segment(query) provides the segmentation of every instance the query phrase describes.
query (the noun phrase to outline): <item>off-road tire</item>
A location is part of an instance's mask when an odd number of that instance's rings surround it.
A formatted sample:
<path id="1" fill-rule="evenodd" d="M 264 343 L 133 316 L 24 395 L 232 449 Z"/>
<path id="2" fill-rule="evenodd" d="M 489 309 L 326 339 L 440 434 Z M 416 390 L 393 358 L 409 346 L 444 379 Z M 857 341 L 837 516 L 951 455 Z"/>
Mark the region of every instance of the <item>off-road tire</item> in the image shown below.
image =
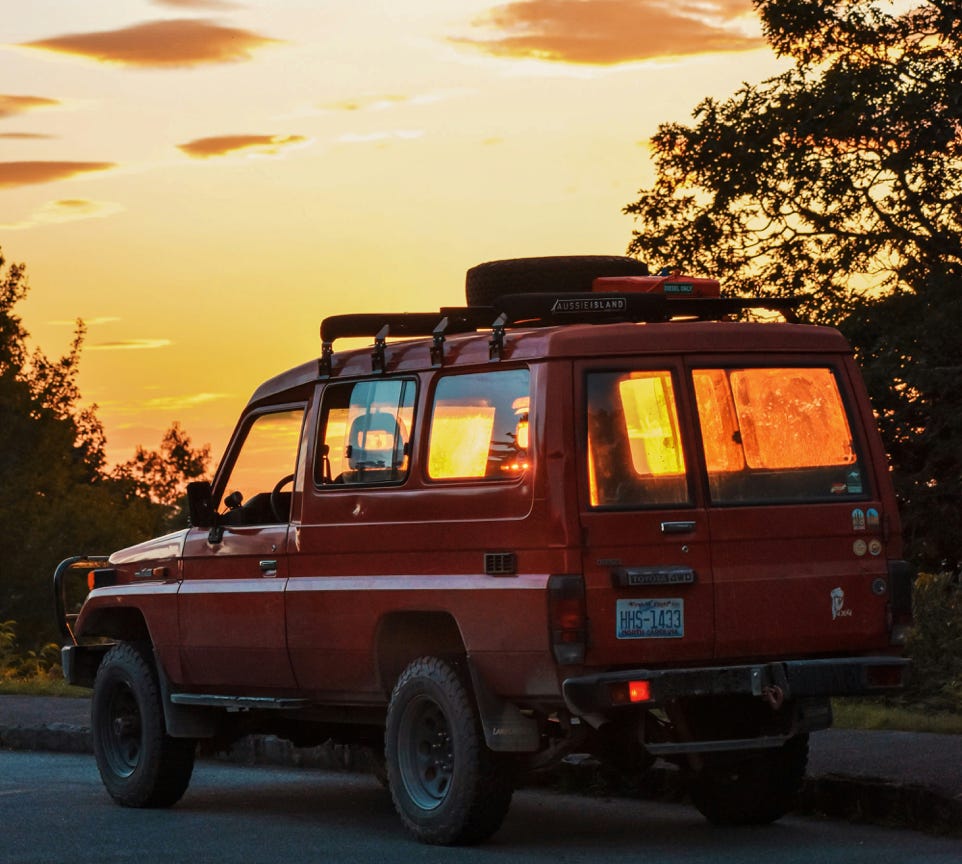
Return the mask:
<path id="1" fill-rule="evenodd" d="M 555 256 L 496 260 L 480 264 L 467 271 L 465 288 L 467 305 L 472 306 L 490 306 L 500 296 L 511 294 L 536 293 L 558 293 L 591 292 L 593 279 L 600 276 L 633 276 L 648 275 L 648 268 L 645 263 L 631 257 L 583 255 L 579 256 Z"/>
<path id="2" fill-rule="evenodd" d="M 386 756 L 389 786 L 395 807 L 404 825 L 422 843 L 445 845 L 471 845 L 485 840 L 499 828 L 508 810 L 513 790 L 512 765 L 505 756 L 488 751 L 471 695 L 454 665 L 434 657 L 423 657 L 411 663 L 398 679 L 390 700 L 386 726 Z"/>
<path id="3" fill-rule="evenodd" d="M 96 676 L 92 700 L 92 733 L 94 754 L 103 783 L 111 797 L 122 806 L 144 808 L 170 807 L 180 799 L 188 787 L 193 768 L 196 742 L 192 739 L 172 738 L 166 734 L 161 696 L 153 659 L 149 648 L 120 642 L 105 655 Z"/>
<path id="4" fill-rule="evenodd" d="M 726 765 L 721 759 L 707 762 L 704 769 L 693 778 L 691 796 L 693 804 L 711 823 L 718 825 L 756 825 L 774 822 L 791 810 L 795 803 L 804 779 L 808 756 L 808 736 L 804 734 L 791 738 L 780 748 L 758 752 Z"/>

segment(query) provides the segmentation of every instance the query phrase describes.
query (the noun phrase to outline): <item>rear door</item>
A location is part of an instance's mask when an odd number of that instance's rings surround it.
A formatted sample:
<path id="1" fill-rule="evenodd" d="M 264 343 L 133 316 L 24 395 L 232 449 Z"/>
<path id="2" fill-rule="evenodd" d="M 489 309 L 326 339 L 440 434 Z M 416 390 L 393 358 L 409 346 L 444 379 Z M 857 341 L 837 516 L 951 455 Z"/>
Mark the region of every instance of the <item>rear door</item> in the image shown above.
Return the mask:
<path id="1" fill-rule="evenodd" d="M 581 519 L 584 535 L 583 567 L 590 632 L 587 659 L 590 665 L 645 665 L 669 662 L 695 662 L 711 658 L 713 648 L 714 602 L 709 544 L 709 522 L 694 471 L 694 430 L 682 420 L 691 416 L 690 399 L 681 363 L 660 361 L 655 363 L 629 362 L 622 364 L 587 362 L 576 368 L 576 388 L 580 388 L 581 421 L 579 452 L 583 453 Z"/>
<path id="2" fill-rule="evenodd" d="M 691 375 L 707 475 L 715 598 L 716 657 L 723 659 L 826 653 L 870 648 L 884 638 L 886 600 L 883 580 L 886 572 L 883 536 L 884 513 L 865 460 L 866 444 L 856 425 L 843 359 L 826 356 L 823 362 L 791 355 L 762 366 L 739 364 L 723 358 L 692 362 Z"/>

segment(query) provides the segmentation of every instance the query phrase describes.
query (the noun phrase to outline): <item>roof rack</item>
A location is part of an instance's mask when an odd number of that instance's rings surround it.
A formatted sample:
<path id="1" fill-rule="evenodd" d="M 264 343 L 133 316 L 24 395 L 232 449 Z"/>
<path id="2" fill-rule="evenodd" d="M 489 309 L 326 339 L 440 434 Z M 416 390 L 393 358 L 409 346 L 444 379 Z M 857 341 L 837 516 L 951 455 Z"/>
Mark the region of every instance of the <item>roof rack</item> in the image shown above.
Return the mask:
<path id="1" fill-rule="evenodd" d="M 717 320 L 750 309 L 766 309 L 779 312 L 789 321 L 797 320 L 792 311 L 805 299 L 800 297 L 754 298 L 687 297 L 641 293 L 532 293 L 503 295 L 490 306 L 444 307 L 435 312 L 417 313 L 365 313 L 334 315 L 323 319 L 320 330 L 322 349 L 319 365 L 320 377 L 332 375 L 333 343 L 339 338 L 374 337 L 371 366 L 376 373 L 385 371 L 385 351 L 388 338 L 432 337 L 431 358 L 433 365 L 442 365 L 445 336 L 488 329 L 493 332 L 488 346 L 491 359 L 502 359 L 505 329 L 582 324 L 665 322 L 675 319 L 694 320 Z"/>

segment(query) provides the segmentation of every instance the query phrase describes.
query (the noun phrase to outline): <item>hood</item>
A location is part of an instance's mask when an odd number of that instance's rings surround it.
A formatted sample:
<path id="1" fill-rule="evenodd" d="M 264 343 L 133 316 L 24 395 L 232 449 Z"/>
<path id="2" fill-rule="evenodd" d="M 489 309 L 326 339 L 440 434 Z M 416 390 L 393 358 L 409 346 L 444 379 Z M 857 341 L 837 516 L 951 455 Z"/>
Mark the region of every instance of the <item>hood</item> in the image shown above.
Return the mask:
<path id="1" fill-rule="evenodd" d="M 150 561 L 166 560 L 180 557 L 182 553 L 185 539 L 189 529 L 182 530 L 135 545 L 118 551 L 112 554 L 109 559 L 110 565 L 127 565 Z"/>

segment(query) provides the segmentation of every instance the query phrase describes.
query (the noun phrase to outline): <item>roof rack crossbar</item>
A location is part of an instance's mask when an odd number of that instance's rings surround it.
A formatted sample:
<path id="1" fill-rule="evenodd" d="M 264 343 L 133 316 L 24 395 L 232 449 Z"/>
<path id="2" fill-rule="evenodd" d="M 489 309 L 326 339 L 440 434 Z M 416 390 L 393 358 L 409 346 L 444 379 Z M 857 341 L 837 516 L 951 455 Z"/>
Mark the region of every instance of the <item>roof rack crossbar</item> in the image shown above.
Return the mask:
<path id="1" fill-rule="evenodd" d="M 493 332 L 488 348 L 491 359 L 499 359 L 503 356 L 505 329 L 513 327 L 538 327 L 588 323 L 663 322 L 676 318 L 716 320 L 751 309 L 766 309 L 779 312 L 789 321 L 797 320 L 793 310 L 804 301 L 804 297 L 701 298 L 697 297 L 669 297 L 657 294 L 595 293 L 533 293 L 503 295 L 490 306 L 444 307 L 433 313 L 360 313 L 329 316 L 321 324 L 322 353 L 319 363 L 319 375 L 329 377 L 332 373 L 334 341 L 341 338 L 375 337 L 372 360 L 375 371 L 384 371 L 386 341 L 388 337 L 432 337 L 431 359 L 434 366 L 443 363 L 444 342 L 447 336 L 489 329 Z"/>

